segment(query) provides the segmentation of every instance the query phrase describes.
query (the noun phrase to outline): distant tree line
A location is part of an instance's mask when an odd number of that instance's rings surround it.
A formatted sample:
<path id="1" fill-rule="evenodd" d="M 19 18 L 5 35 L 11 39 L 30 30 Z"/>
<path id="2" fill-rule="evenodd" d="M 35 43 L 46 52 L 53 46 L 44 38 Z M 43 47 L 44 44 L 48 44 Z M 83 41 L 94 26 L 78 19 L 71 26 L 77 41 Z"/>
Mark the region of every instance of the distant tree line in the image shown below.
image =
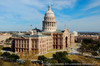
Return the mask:
<path id="1" fill-rule="evenodd" d="M 100 35 L 100 33 L 98 32 L 77 32 L 81 35 Z"/>
<path id="2" fill-rule="evenodd" d="M 80 52 L 84 53 L 85 52 L 89 52 L 93 55 L 97 56 L 98 54 L 99 52 L 100 54 L 100 40 L 98 39 L 99 40 L 87 39 L 83 39 L 82 44 L 81 42 L 81 47 L 79 49 Z"/>

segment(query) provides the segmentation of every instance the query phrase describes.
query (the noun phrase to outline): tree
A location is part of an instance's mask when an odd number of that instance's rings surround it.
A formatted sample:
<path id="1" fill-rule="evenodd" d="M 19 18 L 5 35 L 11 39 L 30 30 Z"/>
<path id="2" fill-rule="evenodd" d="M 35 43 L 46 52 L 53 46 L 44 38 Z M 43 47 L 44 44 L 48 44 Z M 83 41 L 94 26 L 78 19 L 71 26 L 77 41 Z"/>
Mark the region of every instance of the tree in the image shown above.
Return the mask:
<path id="1" fill-rule="evenodd" d="M 2 50 L 11 51 L 11 48 L 9 47 L 3 47 Z"/>
<path id="2" fill-rule="evenodd" d="M 37 57 L 34 55 L 38 54 L 38 50 L 31 50 L 29 51 L 25 50 L 21 53 L 20 54 L 20 58 L 23 58 L 27 60 L 29 59 L 33 59 Z"/>
<path id="3" fill-rule="evenodd" d="M 96 51 L 100 48 L 97 46 L 96 46 L 91 45 L 90 48 L 92 51 Z"/>
<path id="4" fill-rule="evenodd" d="M 1 56 L 5 57 L 9 57 L 10 55 L 10 53 L 6 52 L 4 52 Z"/>
<path id="5" fill-rule="evenodd" d="M 0 56 L 6 57 L 4 58 L 8 58 L 12 61 L 17 61 L 15 60 L 19 59 L 19 56 L 14 54 L 11 54 L 7 52 L 5 52 Z"/>
<path id="6" fill-rule="evenodd" d="M 0 52 L 0 55 L 2 55 L 2 52 Z"/>
<path id="7" fill-rule="evenodd" d="M 64 56 L 68 55 L 69 54 L 65 51 L 63 52 Z"/>
<path id="8" fill-rule="evenodd" d="M 13 54 L 8 57 L 9 58 L 15 61 L 20 58 L 18 57 L 20 56 Z"/>
<path id="9" fill-rule="evenodd" d="M 80 63 L 76 60 L 72 60 L 72 63 Z"/>
<path id="10" fill-rule="evenodd" d="M 89 43 L 93 43 L 93 39 L 83 39 L 82 43 L 88 44 Z"/>
<path id="11" fill-rule="evenodd" d="M 97 56 L 99 54 L 96 52 L 92 52 L 93 57 L 94 56 Z"/>
<path id="12" fill-rule="evenodd" d="M 53 59 L 48 59 L 48 61 L 47 62 L 53 65 L 50 66 L 57 66 L 55 64 L 59 63 L 58 62 L 57 60 Z M 49 65 L 49 64 L 48 63 L 48 65 Z"/>
<path id="13" fill-rule="evenodd" d="M 47 59 L 45 56 L 40 56 L 39 55 L 38 60 L 43 61 L 45 62 Z"/>
<path id="14" fill-rule="evenodd" d="M 49 58 L 48 63 L 58 63 L 58 61 L 54 59 L 50 59 Z"/>
<path id="15" fill-rule="evenodd" d="M 3 66 L 3 62 L 0 58 L 0 66 Z"/>
<path id="16" fill-rule="evenodd" d="M 6 39 L 6 42 L 9 42 L 11 40 L 11 36 L 10 38 Z"/>
<path id="17" fill-rule="evenodd" d="M 53 54 L 53 59 L 57 60 L 59 64 L 60 63 L 70 63 L 72 61 L 66 57 L 67 53 L 68 52 L 56 52 L 56 54 Z"/>
<path id="18" fill-rule="evenodd" d="M 83 43 L 82 44 L 79 49 L 79 51 L 83 54 L 87 49 L 87 45 Z"/>
<path id="19" fill-rule="evenodd" d="M 22 65 L 27 66 L 34 66 L 34 65 L 30 60 L 26 60 L 24 64 Z"/>

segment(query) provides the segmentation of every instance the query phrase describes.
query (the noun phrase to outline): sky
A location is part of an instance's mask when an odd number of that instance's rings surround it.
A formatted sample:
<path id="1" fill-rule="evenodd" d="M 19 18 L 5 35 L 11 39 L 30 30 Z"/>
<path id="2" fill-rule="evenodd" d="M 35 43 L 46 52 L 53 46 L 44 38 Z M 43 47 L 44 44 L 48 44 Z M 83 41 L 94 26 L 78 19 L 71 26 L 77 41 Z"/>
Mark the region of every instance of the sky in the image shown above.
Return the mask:
<path id="1" fill-rule="evenodd" d="M 0 31 L 29 31 L 27 30 L 32 29 L 36 27 L 40 29 L 42 29 L 42 21 L 44 20 L 44 16 L 46 12 L 48 9 L 49 2 L 50 2 L 52 11 L 54 12 L 56 18 L 57 24 L 58 29 L 63 30 L 66 28 L 67 28 L 71 31 L 81 31 L 96 32 L 100 32 L 100 0 L 0 0 Z M 31 24 L 32 26 L 32 27 L 30 26 Z"/>

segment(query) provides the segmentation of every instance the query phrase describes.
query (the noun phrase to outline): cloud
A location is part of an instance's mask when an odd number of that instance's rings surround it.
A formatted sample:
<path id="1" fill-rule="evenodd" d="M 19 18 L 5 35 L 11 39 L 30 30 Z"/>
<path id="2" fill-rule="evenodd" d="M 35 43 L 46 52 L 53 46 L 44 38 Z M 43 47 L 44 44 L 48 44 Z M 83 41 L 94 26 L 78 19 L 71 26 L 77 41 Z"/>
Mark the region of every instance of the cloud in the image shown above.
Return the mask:
<path id="1" fill-rule="evenodd" d="M 53 4 L 53 8 L 60 10 L 61 10 L 65 8 L 73 8 L 77 1 L 78 0 L 51 0 L 51 4 Z"/>
<path id="2" fill-rule="evenodd" d="M 60 9 L 68 8 L 72 8 L 74 5 L 76 1 L 77 0 L 41 0 L 43 1 L 39 0 L 1 0 L 0 3 L 0 23 L 3 23 L 1 24 L 0 25 L 4 25 L 2 24 L 9 26 L 7 25 L 19 25 L 17 24 L 23 25 L 36 24 L 34 25 L 35 27 L 37 23 L 38 24 L 37 27 L 41 27 L 40 26 L 42 23 L 44 15 L 43 13 L 48 10 L 47 9 L 47 8 L 49 4 L 49 2 L 51 2 L 52 8 L 62 10 Z M 12 29 L 13 26 L 10 28 Z M 44 12 L 41 12 L 42 11 Z"/>
<path id="3" fill-rule="evenodd" d="M 75 13 L 78 15 L 68 15 L 59 12 L 64 9 L 70 9 L 74 8 L 75 5 L 78 0 L 1 0 L 0 3 L 0 30 L 26 30 L 30 29 L 29 27 L 32 23 L 33 27 L 36 27 L 40 28 L 42 27 L 42 23 L 44 15 L 44 14 L 47 10 L 47 8 L 50 1 L 52 7 L 55 11 L 59 11 L 55 13 L 57 14 L 56 19 L 58 23 L 58 29 L 64 29 L 64 24 L 67 24 L 67 27 L 72 30 L 84 30 L 88 29 L 92 30 L 92 28 L 95 30 L 99 30 L 100 28 L 99 29 L 100 23 L 99 25 L 100 20 L 99 22 L 100 17 L 99 19 L 100 16 L 96 16 L 88 17 L 87 16 L 83 18 L 77 19 L 73 19 L 73 17 L 79 17 L 81 15 L 82 17 L 85 13 L 86 16 L 86 13 L 85 12 Z M 90 4 L 84 9 L 86 10 L 90 10 L 88 9 L 94 8 L 98 6 L 100 6 L 100 1 L 98 0 L 92 0 Z M 98 11 L 93 11 L 95 12 L 89 12 L 91 13 L 95 13 Z M 95 26 L 96 24 L 96 28 Z M 88 27 L 89 25 L 89 29 Z M 10 28 L 7 28 L 8 27 Z"/>
<path id="4" fill-rule="evenodd" d="M 98 13 L 96 14 L 100 13 L 100 10 L 95 10 L 89 13 L 91 14 L 95 14 Z"/>
<path id="5" fill-rule="evenodd" d="M 21 19 L 26 20 L 31 20 L 38 19 L 38 20 L 42 18 L 44 14 L 40 12 L 40 10 L 44 11 L 45 10 L 46 12 L 47 8 L 47 7 L 50 1 L 52 5 L 53 3 L 53 8 L 58 9 L 68 8 L 68 7 L 72 8 L 74 3 L 77 1 L 75 0 L 42 0 L 44 1 L 38 0 L 3 0 L 1 1 L 0 2 L 0 7 L 1 5 L 0 10 L 1 8 L 0 13 L 4 14 L 1 16 L 4 17 L 6 19 L 8 19 L 8 16 L 11 20 L 10 16 L 11 17 L 14 17 L 12 19 L 16 19 L 16 20 L 20 19 L 23 20 Z M 6 14 L 6 18 L 5 16 Z"/>
<path id="6" fill-rule="evenodd" d="M 96 7 L 100 6 L 100 0 L 91 0 L 89 5 L 86 5 L 86 8 L 84 9 L 85 11 Z"/>
<path id="7" fill-rule="evenodd" d="M 94 16 L 91 16 L 78 19 L 73 19 L 69 21 L 70 20 L 64 19 L 63 22 L 59 22 L 58 28 L 60 29 L 64 29 L 65 27 L 64 26 L 66 23 L 66 27 L 71 31 L 100 31 L 100 26 L 99 28 L 100 24 L 100 20 L 98 19 L 100 19 L 100 15 L 96 16 L 98 15 Z"/>
<path id="8" fill-rule="evenodd" d="M 0 18 L 1 16 L 0 20 L 2 18 L 4 21 L 8 20 L 8 23 L 15 22 L 19 23 L 18 22 L 26 21 L 31 22 L 29 21 L 33 22 L 32 21 L 36 22 L 36 19 L 38 21 L 42 19 L 43 14 L 40 13 L 39 10 L 34 8 L 35 7 L 30 7 L 26 5 L 25 1 L 21 0 L 22 1 L 18 0 L 4 0 L 6 1 L 2 1 L 0 2 L 0 6 L 3 6 L 1 7 L 0 8 L 1 8 L 0 15 L 1 13 Z M 27 1 L 28 1 L 29 0 L 27 0 Z M 34 0 L 32 0 L 32 1 L 33 1 Z M 31 2 L 30 3 L 31 5 Z M 33 2 L 33 4 L 34 4 L 34 3 Z M 12 20 L 13 20 L 13 21 L 12 22 Z M 0 21 L 0 22 L 1 22 L 2 21 Z"/>

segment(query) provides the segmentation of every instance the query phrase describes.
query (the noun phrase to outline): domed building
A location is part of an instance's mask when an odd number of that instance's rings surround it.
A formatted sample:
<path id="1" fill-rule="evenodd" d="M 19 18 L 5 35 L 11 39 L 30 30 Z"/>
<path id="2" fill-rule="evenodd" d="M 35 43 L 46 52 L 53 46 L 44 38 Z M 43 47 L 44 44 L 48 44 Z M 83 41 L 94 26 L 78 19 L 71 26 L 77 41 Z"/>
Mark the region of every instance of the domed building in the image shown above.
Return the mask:
<path id="1" fill-rule="evenodd" d="M 29 54 L 32 50 L 33 53 L 33 51 L 37 51 L 39 55 L 40 54 L 44 54 L 48 52 L 46 51 L 53 49 L 57 49 L 66 50 L 66 49 L 71 47 L 71 45 L 73 45 L 75 40 L 74 37 L 75 36 L 71 34 L 68 29 L 61 30 L 57 30 L 57 23 L 55 19 L 55 16 L 52 10 L 51 11 L 51 7 L 49 4 L 48 9 L 48 10 L 45 14 L 43 22 L 42 20 L 43 23 L 42 30 L 37 29 L 33 29 L 29 31 L 32 32 L 31 35 L 20 35 L 16 34 L 18 35 L 13 35 L 12 40 L 13 38 L 12 45 L 12 50 L 16 53 L 24 53 L 22 52 L 27 51 Z"/>
<path id="2" fill-rule="evenodd" d="M 55 18 L 55 16 L 52 10 L 51 11 L 51 6 L 49 4 L 48 9 L 48 10 L 45 14 L 43 24 L 43 31 L 45 31 L 52 32 L 57 30 L 57 24 Z"/>
<path id="3" fill-rule="evenodd" d="M 74 36 L 78 36 L 78 32 L 74 31 L 72 33 Z"/>

